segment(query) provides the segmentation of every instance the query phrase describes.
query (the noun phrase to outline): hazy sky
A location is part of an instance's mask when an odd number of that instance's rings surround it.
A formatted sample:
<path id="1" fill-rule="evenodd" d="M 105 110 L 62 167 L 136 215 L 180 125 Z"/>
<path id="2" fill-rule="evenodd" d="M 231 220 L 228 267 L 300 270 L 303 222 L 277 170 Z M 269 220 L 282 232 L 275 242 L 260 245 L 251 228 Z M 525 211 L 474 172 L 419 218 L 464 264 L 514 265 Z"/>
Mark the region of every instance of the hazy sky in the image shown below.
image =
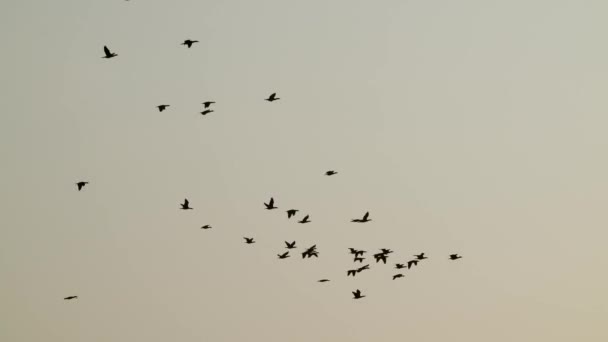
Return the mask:
<path id="1" fill-rule="evenodd" d="M 372 341 L 563 342 L 608 340 L 608 234 L 607 83 L 608 77 L 607 2 L 554 0 L 244 1 L 77 0 L 37 1 L 5 0 L 0 3 L 1 64 L 0 181 L 0 340 L 9 342 L 312 341 Z M 383 247 L 395 250 L 387 265 L 375 264 L 355 278 L 345 276 L 352 263 L 348 246 L 374 252 Z M 430 258 L 393 282 L 394 262 L 405 262 L 421 251 Z M 284 211 L 293 207 L 310 216 L 313 223 L 301 225 L 287 219 Z M 296 240 L 299 247 L 288 260 L 277 260 L 286 240 Z M 298 253 L 316 243 L 320 258 L 302 260 Z M 215 112 L 203 117 L 199 113 L 205 100 L 216 101 Z M 365 225 L 348 222 L 369 210 L 373 221 Z M 280 210 L 266 211 L 262 203 L 273 195 Z M 185 196 L 190 199 L 193 211 L 178 210 Z M 102 60 L 104 44 L 119 56 Z M 190 50 L 179 44 L 186 39 L 200 40 Z M 281 100 L 272 103 L 262 100 L 275 90 Z M 351 292 L 358 288 L 368 297 L 353 301 Z M 74 183 L 83 179 L 91 183 L 79 193 Z M 244 245 L 242 236 L 256 237 L 256 245 Z M 456 262 L 446 260 L 451 252 L 465 256 Z M 340 173 L 330 178 L 322 174 L 331 168 Z M 63 301 L 68 295 L 79 295 L 78 301 Z M 171 104 L 162 114 L 154 106 Z"/>

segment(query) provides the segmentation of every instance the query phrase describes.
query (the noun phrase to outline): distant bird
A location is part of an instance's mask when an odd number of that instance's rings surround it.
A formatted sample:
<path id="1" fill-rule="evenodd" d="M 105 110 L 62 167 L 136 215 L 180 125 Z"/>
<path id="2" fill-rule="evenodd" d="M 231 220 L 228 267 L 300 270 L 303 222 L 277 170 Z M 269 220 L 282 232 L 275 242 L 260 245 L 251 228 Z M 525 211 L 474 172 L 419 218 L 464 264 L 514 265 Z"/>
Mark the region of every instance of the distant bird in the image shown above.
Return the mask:
<path id="1" fill-rule="evenodd" d="M 410 269 L 412 265 L 417 266 L 418 260 L 410 260 L 412 261 L 408 261 L 407 267 L 409 268 L 407 269 Z"/>
<path id="2" fill-rule="evenodd" d="M 374 254 L 374 257 L 377 263 L 382 260 L 385 265 L 387 260 L 387 255 L 382 253 L 377 253 L 379 254 Z"/>
<path id="3" fill-rule="evenodd" d="M 337 173 L 336 171 L 330 170 L 331 171 L 327 171 L 325 174 L 325 175 L 330 176 L 337 174 Z"/>
<path id="4" fill-rule="evenodd" d="M 277 254 L 279 259 L 284 259 L 289 257 L 289 251 L 286 252 L 282 254 Z"/>
<path id="5" fill-rule="evenodd" d="M 365 264 L 367 265 L 361 267 L 357 269 L 357 273 L 361 272 L 365 270 L 369 270 L 369 264 Z"/>
<path id="6" fill-rule="evenodd" d="M 393 280 L 395 280 L 395 279 L 404 277 L 404 275 L 402 274 L 397 274 L 393 276 Z"/>
<path id="7" fill-rule="evenodd" d="M 429 259 L 423 255 L 426 253 L 422 253 L 418 255 L 413 255 L 419 260 L 420 260 Z"/>
<path id="8" fill-rule="evenodd" d="M 286 248 L 288 249 L 292 249 L 296 248 L 295 243 L 296 245 L 296 241 L 294 241 L 290 243 L 286 241 L 285 240 Z"/>
<path id="9" fill-rule="evenodd" d="M 105 56 L 101 57 L 104 58 L 108 58 L 106 59 L 112 58 L 117 56 L 117 54 L 116 53 L 112 53 L 107 46 L 104 46 L 104 50 Z"/>
<path id="10" fill-rule="evenodd" d="M 357 273 L 357 269 L 352 269 L 354 270 L 348 270 L 347 272 L 347 276 L 352 275 L 354 277 Z"/>
<path id="11" fill-rule="evenodd" d="M 364 258 L 360 257 L 355 257 L 354 260 L 354 262 L 358 262 L 357 261 L 361 263 L 363 262 Z"/>
<path id="12" fill-rule="evenodd" d="M 208 108 L 211 104 L 215 104 L 215 102 L 213 101 L 207 101 L 202 103 L 204 106 L 204 108 Z"/>
<path id="13" fill-rule="evenodd" d="M 90 182 L 82 181 L 81 182 L 77 182 L 76 184 L 79 192 L 80 190 L 81 192 L 81 190 L 85 185 L 89 183 Z"/>
<path id="14" fill-rule="evenodd" d="M 69 300 L 76 299 L 79 297 L 77 296 L 67 296 L 69 297 L 65 297 L 64 300 Z"/>
<path id="15" fill-rule="evenodd" d="M 297 222 L 303 224 L 311 222 L 309 219 L 309 215 L 307 215 L 301 220 Z"/>
<path id="16" fill-rule="evenodd" d="M 451 254 L 450 256 L 450 260 L 456 260 L 462 258 L 462 256 L 460 256 L 457 254 Z"/>
<path id="17" fill-rule="evenodd" d="M 209 225 L 205 225 L 200 228 L 202 229 L 209 229 L 213 228 Z"/>
<path id="18" fill-rule="evenodd" d="M 299 210 L 295 209 L 289 209 L 291 210 L 287 210 L 288 219 L 295 215 Z"/>
<path id="19" fill-rule="evenodd" d="M 254 238 L 250 238 L 244 237 L 246 245 L 247 244 L 251 244 L 255 243 Z"/>
<path id="20" fill-rule="evenodd" d="M 181 209 L 184 210 L 191 210 L 194 208 L 189 207 L 189 203 L 188 199 L 185 199 L 183 204 L 179 204 L 181 205 Z"/>
<path id="21" fill-rule="evenodd" d="M 361 295 L 361 291 L 358 289 L 355 291 L 351 293 L 354 295 L 353 299 L 359 299 L 365 297 L 364 295 Z"/>
<path id="22" fill-rule="evenodd" d="M 402 269 L 406 267 L 404 264 L 397 263 L 396 265 L 395 263 L 395 268 L 398 269 Z"/>
<path id="23" fill-rule="evenodd" d="M 369 212 L 366 212 L 362 219 L 352 219 L 351 222 L 354 222 L 363 223 L 371 221 L 371 219 L 368 219 L 369 215 Z"/>
<path id="24" fill-rule="evenodd" d="M 381 248 L 382 254 L 388 254 L 393 253 L 393 251 L 389 249 L 382 248 L 382 250 Z"/>
<path id="25" fill-rule="evenodd" d="M 180 45 L 185 45 L 189 48 L 191 48 L 192 44 L 197 43 L 199 42 L 196 40 L 188 40 L 190 39 L 186 40 Z"/>
<path id="26" fill-rule="evenodd" d="M 274 206 L 274 200 L 271 196 L 270 202 L 269 200 L 269 203 L 264 203 L 265 206 L 267 210 L 277 209 L 278 208 Z"/>
<path id="27" fill-rule="evenodd" d="M 163 104 L 165 105 L 160 105 L 156 107 L 159 109 L 159 112 L 163 112 L 166 108 L 170 106 L 171 105 Z"/>
<path id="28" fill-rule="evenodd" d="M 318 253 L 316 250 L 316 245 L 314 245 L 306 249 L 302 254 L 302 258 L 306 258 L 307 257 L 309 258 L 313 256 L 318 257 Z"/>
<path id="29" fill-rule="evenodd" d="M 331 280 L 327 279 L 322 279 L 320 280 L 317 281 L 323 283 L 325 282 L 329 282 Z"/>
<path id="30" fill-rule="evenodd" d="M 264 100 L 271 102 L 281 99 L 276 97 L 276 93 L 274 93 L 272 94 L 266 99 Z"/>
<path id="31" fill-rule="evenodd" d="M 356 258 L 358 255 L 362 255 L 361 256 L 365 253 L 367 252 L 362 250 L 357 250 L 353 248 L 349 248 L 350 252 L 355 255 Z"/>
<path id="32" fill-rule="evenodd" d="M 209 109 L 205 110 L 199 113 L 202 114 L 203 116 L 208 114 L 214 112 L 214 110 L 210 110 Z"/>

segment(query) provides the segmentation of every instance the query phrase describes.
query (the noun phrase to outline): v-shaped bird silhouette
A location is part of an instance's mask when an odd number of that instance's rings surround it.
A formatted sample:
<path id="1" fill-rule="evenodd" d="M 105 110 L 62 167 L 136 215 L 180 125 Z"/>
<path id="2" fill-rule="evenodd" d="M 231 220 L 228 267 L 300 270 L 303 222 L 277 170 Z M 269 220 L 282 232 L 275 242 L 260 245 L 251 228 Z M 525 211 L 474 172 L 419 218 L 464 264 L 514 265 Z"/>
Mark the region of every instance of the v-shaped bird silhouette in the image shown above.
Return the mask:
<path id="1" fill-rule="evenodd" d="M 326 172 L 325 175 L 330 176 L 337 174 L 337 172 L 332 170 L 330 170 Z"/>
<path id="2" fill-rule="evenodd" d="M 352 219 L 351 222 L 354 222 L 363 223 L 371 221 L 372 220 L 368 218 L 369 216 L 369 212 L 366 212 L 362 219 Z"/>
<path id="3" fill-rule="evenodd" d="M 291 209 L 286 211 L 288 216 L 288 219 L 295 215 L 299 210 L 295 209 Z"/>
<path id="4" fill-rule="evenodd" d="M 171 105 L 165 104 L 164 105 L 160 105 L 156 107 L 159 109 L 159 112 L 163 112 L 166 108 L 170 106 Z"/>
<path id="5" fill-rule="evenodd" d="M 202 115 L 203 115 L 203 116 L 208 114 L 214 112 L 214 110 L 206 109 L 208 110 L 205 110 L 199 113 Z"/>
<path id="6" fill-rule="evenodd" d="M 188 199 L 185 199 L 183 204 L 179 204 L 181 205 L 181 209 L 184 210 L 191 210 L 194 208 L 189 207 L 189 203 Z"/>
<path id="7" fill-rule="evenodd" d="M 289 251 L 286 252 L 282 254 L 277 254 L 278 258 L 280 259 L 284 259 L 289 257 Z"/>
<path id="8" fill-rule="evenodd" d="M 250 238 L 244 237 L 246 245 L 247 244 L 251 244 L 255 243 L 254 238 Z"/>
<path id="9" fill-rule="evenodd" d="M 211 104 L 215 104 L 215 102 L 213 101 L 207 101 L 202 103 L 204 106 L 204 108 L 208 108 Z"/>
<path id="10" fill-rule="evenodd" d="M 272 94 L 266 99 L 264 100 L 271 102 L 281 99 L 276 97 L 276 93 L 274 93 Z"/>
<path id="11" fill-rule="evenodd" d="M 407 268 L 409 269 L 413 266 L 411 265 L 417 266 L 418 260 L 410 260 L 412 261 L 408 261 Z"/>
<path id="12" fill-rule="evenodd" d="M 296 245 L 296 241 L 294 241 L 290 243 L 286 241 L 285 240 L 286 248 L 288 249 L 292 249 L 296 248 L 295 243 Z"/>
<path id="13" fill-rule="evenodd" d="M 301 220 L 297 222 L 302 224 L 312 222 L 309 219 L 309 215 L 307 215 Z"/>
<path id="14" fill-rule="evenodd" d="M 81 192 L 81 190 L 85 185 L 89 183 L 90 182 L 82 181 L 81 182 L 77 182 L 76 184 L 79 192 L 80 190 Z"/>
<path id="15" fill-rule="evenodd" d="M 366 297 L 363 295 L 361 295 L 361 292 L 358 288 L 357 290 L 352 292 L 353 296 L 354 296 L 353 299 L 358 299 Z"/>
<path id="16" fill-rule="evenodd" d="M 427 259 L 429 258 L 425 257 L 425 253 L 422 253 L 418 255 L 414 255 L 417 259 L 418 260 L 422 260 Z"/>
<path id="17" fill-rule="evenodd" d="M 450 260 L 456 260 L 462 258 L 462 256 L 460 256 L 457 254 L 451 254 L 450 256 Z"/>
<path id="18" fill-rule="evenodd" d="M 192 40 L 188 39 L 184 41 L 181 45 L 185 45 L 189 48 L 191 48 L 192 44 L 197 43 L 199 42 L 196 40 Z"/>
<path id="19" fill-rule="evenodd" d="M 118 56 L 116 53 L 112 53 L 107 46 L 104 46 L 104 53 L 105 55 L 101 58 L 108 58 L 106 59 L 112 58 Z"/>
<path id="20" fill-rule="evenodd" d="M 269 200 L 269 203 L 264 203 L 265 206 L 267 210 L 277 209 L 278 208 L 274 206 L 274 200 L 271 196 L 270 202 Z"/>

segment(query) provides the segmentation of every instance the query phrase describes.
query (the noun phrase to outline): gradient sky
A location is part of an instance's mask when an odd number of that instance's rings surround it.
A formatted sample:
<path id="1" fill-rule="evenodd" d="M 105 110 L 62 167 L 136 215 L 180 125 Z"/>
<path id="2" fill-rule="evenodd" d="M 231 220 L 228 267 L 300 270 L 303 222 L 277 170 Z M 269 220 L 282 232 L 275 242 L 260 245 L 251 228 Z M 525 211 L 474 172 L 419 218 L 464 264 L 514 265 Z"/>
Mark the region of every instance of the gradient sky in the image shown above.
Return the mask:
<path id="1" fill-rule="evenodd" d="M 608 340 L 608 240 L 607 125 L 608 2 L 551 0 L 243 1 L 78 0 L 38 1 L 7 0 L 0 2 L 1 74 L 0 150 L 2 161 L 0 184 L 0 340 L 9 342 L 246 341 L 344 341 L 591 342 Z M 345 276 L 352 263 L 347 247 L 369 250 L 394 249 L 387 265 L 377 265 L 353 279 Z M 318 244 L 319 259 L 293 258 L 277 260 L 286 240 L 296 240 L 300 248 Z M 430 258 L 394 282 L 392 264 L 405 261 L 424 251 Z M 292 207 L 311 216 L 312 223 L 303 226 L 287 220 L 284 211 Z M 203 100 L 215 100 L 215 112 L 204 117 L 199 114 Z M 364 225 L 348 222 L 369 210 L 373 221 Z M 273 195 L 280 210 L 264 211 L 262 203 Z M 118 54 L 118 58 L 102 59 L 104 44 Z M 193 211 L 178 210 L 185 196 L 190 199 Z M 282 100 L 272 103 L 262 100 L 275 90 Z M 354 301 L 350 292 L 358 288 L 368 297 Z M 180 44 L 185 39 L 200 40 L 190 50 Z M 74 183 L 83 179 L 91 183 L 79 193 Z M 256 237 L 256 245 L 244 245 L 242 236 Z M 465 256 L 456 262 L 446 260 L 451 252 Z M 170 103 L 171 107 L 161 114 L 154 106 Z M 330 178 L 322 174 L 331 168 L 340 173 Z M 67 295 L 79 295 L 78 301 L 64 302 Z"/>

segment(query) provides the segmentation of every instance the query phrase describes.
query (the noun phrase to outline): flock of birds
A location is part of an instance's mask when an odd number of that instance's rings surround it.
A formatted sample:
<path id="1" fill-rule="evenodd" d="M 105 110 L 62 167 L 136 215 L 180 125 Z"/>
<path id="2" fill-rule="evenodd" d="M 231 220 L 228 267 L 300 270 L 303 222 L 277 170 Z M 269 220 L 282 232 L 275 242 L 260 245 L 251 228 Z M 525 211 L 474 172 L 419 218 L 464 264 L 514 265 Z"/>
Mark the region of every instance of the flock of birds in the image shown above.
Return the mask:
<path id="1" fill-rule="evenodd" d="M 422 261 L 428 259 L 424 252 L 413 256 L 416 258 L 411 260 L 406 263 L 396 263 L 394 268 L 398 270 L 410 269 Z M 373 254 L 374 262 L 386 264 L 389 256 L 393 251 L 389 249 L 382 248 L 378 253 Z M 364 255 L 368 251 L 349 248 L 349 252 L 354 256 L 353 262 L 362 264 L 365 259 Z M 289 242 L 285 241 L 287 251 L 283 253 L 277 254 L 278 259 L 285 259 L 290 257 L 290 250 L 297 248 L 296 241 Z M 302 258 L 319 257 L 316 244 L 306 249 L 301 253 Z M 370 269 L 370 263 L 360 267 L 347 270 L 346 275 L 354 277 L 363 271 Z M 371 221 L 369 212 L 367 212 L 360 218 L 350 219 L 354 223 L 366 223 Z M 205 109 L 199 114 L 205 115 L 214 111 L 208 108 L 216 102 L 213 101 L 207 101 L 202 103 Z M 270 210 L 279 209 L 275 205 L 274 198 L 271 197 L 268 203 L 263 203 L 266 210 Z M 101 58 L 112 58 L 118 56 L 117 54 L 112 52 L 107 46 L 103 46 L 105 55 Z M 187 197 L 180 205 L 182 210 L 193 210 Z M 294 217 L 300 211 L 297 209 L 290 209 L 286 211 L 288 220 Z M 359 289 L 352 291 L 353 299 L 360 299 L 365 297 Z M 199 41 L 187 39 L 181 44 L 190 48 Z M 309 214 L 296 222 L 302 224 L 311 223 Z M 76 183 L 79 192 L 90 182 L 85 181 L 81 181 Z M 276 92 L 272 94 L 264 100 L 271 102 L 281 99 L 276 96 Z M 250 245 L 256 242 L 253 237 L 243 237 L 245 243 Z M 162 112 L 170 106 L 169 104 L 157 105 L 159 112 Z M 457 260 L 463 257 L 456 254 L 450 254 L 448 260 Z M 325 171 L 325 176 L 332 176 L 339 173 L 333 170 Z M 403 273 L 397 273 L 392 276 L 393 280 L 405 277 Z M 78 296 L 73 295 L 63 298 L 66 300 L 78 299 Z M 203 225 L 200 229 L 212 229 L 211 225 Z M 331 279 L 319 279 L 319 283 L 329 282 Z"/>

